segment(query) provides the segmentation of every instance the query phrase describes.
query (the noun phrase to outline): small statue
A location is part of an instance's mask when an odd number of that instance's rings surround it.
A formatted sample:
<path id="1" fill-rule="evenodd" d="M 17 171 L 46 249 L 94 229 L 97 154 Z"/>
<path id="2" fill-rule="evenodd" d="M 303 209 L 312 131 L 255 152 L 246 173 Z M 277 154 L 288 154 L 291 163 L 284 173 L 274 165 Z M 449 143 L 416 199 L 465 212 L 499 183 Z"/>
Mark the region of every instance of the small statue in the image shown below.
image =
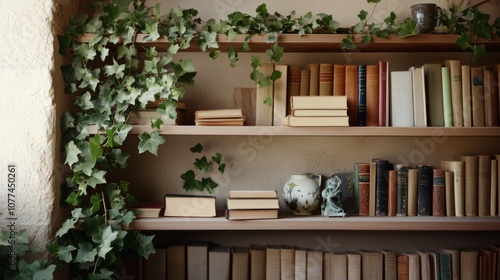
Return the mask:
<path id="1" fill-rule="evenodd" d="M 341 179 L 336 175 L 326 181 L 326 186 L 322 193 L 323 202 L 321 206 L 321 212 L 323 216 L 332 217 L 344 217 L 346 214 L 343 209 L 341 202 L 342 198 L 341 183 Z"/>

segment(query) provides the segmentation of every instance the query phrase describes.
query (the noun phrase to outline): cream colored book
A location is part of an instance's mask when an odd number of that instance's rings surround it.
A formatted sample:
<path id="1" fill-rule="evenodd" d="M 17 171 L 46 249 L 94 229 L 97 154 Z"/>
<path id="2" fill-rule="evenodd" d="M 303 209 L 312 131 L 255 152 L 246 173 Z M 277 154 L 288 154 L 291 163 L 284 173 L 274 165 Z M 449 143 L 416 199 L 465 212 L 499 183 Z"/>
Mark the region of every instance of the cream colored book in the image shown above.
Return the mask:
<path id="1" fill-rule="evenodd" d="M 230 190 L 228 194 L 228 198 L 277 198 L 277 191 L 273 190 Z"/>
<path id="2" fill-rule="evenodd" d="M 321 251 L 311 251 L 309 250 L 306 252 L 307 256 L 307 280 L 322 280 L 323 262 L 323 252 Z"/>
<path id="3" fill-rule="evenodd" d="M 450 69 L 450 84 L 451 94 L 453 121 L 453 127 L 463 127 L 463 116 L 462 83 L 461 60 L 454 60 L 450 59 L 444 61 L 444 65 Z"/>
<path id="4" fill-rule="evenodd" d="M 283 123 L 289 126 L 312 126 L 323 127 L 330 126 L 335 127 L 342 126 L 346 127 L 349 126 L 349 117 L 346 116 L 342 117 L 306 117 L 292 116 L 288 116 Z"/>
<path id="5" fill-rule="evenodd" d="M 230 209 L 279 209 L 279 198 L 227 198 L 227 208 Z"/>
<path id="6" fill-rule="evenodd" d="M 250 279 L 253 280 L 261 280 L 265 279 L 266 275 L 266 248 L 265 246 L 257 245 L 253 244 L 255 245 L 251 245 L 249 250 L 250 254 Z"/>
<path id="7" fill-rule="evenodd" d="M 208 280 L 227 280 L 231 279 L 231 252 L 229 247 L 223 246 L 219 246 L 215 245 L 209 247 L 208 254 Z"/>
<path id="8" fill-rule="evenodd" d="M 275 65 L 275 70 L 282 72 L 281 77 L 274 82 L 274 95 L 272 108 L 273 110 L 273 126 L 283 126 L 283 120 L 287 115 L 288 102 L 287 95 L 288 71 L 288 65 L 279 64 Z"/>
<path id="9" fill-rule="evenodd" d="M 281 259 L 280 261 L 281 254 L 281 250 L 279 246 L 272 245 L 268 245 L 266 248 L 266 264 L 265 268 L 266 276 L 265 280 L 281 280 Z"/>
<path id="10" fill-rule="evenodd" d="M 232 247 L 231 254 L 232 252 L 231 269 L 231 279 L 235 279 L 248 280 L 249 278 L 249 271 L 250 255 L 248 247 L 240 247 Z"/>
<path id="11" fill-rule="evenodd" d="M 280 253 L 280 259 L 281 279 L 294 279 L 295 277 L 295 248 L 290 246 L 281 246 Z"/>
<path id="12" fill-rule="evenodd" d="M 347 96 L 291 96 L 291 105 L 292 109 L 347 109 Z"/>
<path id="13" fill-rule="evenodd" d="M 338 117 L 347 116 L 347 108 L 345 109 L 295 109 L 291 112 L 293 116 L 306 117 L 311 117 L 309 116 L 318 117 Z"/>
<path id="14" fill-rule="evenodd" d="M 307 253 L 306 249 L 301 249 L 297 248 L 295 251 L 295 267 L 294 265 L 295 273 L 295 279 L 298 280 L 306 280 L 307 278 L 306 271 L 307 273 Z"/>
<path id="15" fill-rule="evenodd" d="M 497 208 L 498 206 L 499 201 L 497 201 L 498 191 L 498 162 L 496 159 L 492 159 L 491 162 L 491 169 L 490 190 L 490 216 L 497 216 L 498 214 Z"/>
<path id="16" fill-rule="evenodd" d="M 461 217 L 465 215 L 465 200 L 464 196 L 465 192 L 465 167 L 463 161 L 449 160 L 442 160 L 441 163 L 441 168 L 445 170 L 452 171 L 454 174 L 454 188 L 453 192 L 454 194 L 455 216 Z"/>
<path id="17" fill-rule="evenodd" d="M 242 109 L 215 109 L 213 110 L 199 110 L 195 111 L 195 118 L 198 119 L 224 119 L 237 118 L 241 118 L 243 117 L 242 113 Z"/>
<path id="18" fill-rule="evenodd" d="M 215 196 L 200 196 L 194 195 L 172 194 L 166 194 L 165 197 L 165 205 L 164 216 L 185 217 L 215 217 L 216 215 Z"/>
<path id="19" fill-rule="evenodd" d="M 319 94 L 319 63 L 310 63 L 309 66 L 310 75 L 309 88 L 309 95 L 312 96 L 318 96 Z"/>

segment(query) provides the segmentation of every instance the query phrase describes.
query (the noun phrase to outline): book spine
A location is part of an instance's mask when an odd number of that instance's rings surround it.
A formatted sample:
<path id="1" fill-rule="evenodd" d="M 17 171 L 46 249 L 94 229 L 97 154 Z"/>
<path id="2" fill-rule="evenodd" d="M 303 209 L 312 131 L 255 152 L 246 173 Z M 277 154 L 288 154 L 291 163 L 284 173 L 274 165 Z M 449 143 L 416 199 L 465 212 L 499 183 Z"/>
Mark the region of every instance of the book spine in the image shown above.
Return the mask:
<path id="1" fill-rule="evenodd" d="M 418 216 L 430 216 L 432 213 L 432 194 L 433 172 L 432 167 L 428 165 L 423 165 L 418 167 L 418 198 L 417 202 Z"/>
<path id="2" fill-rule="evenodd" d="M 462 94 L 462 81 L 461 68 L 461 64 L 460 60 L 445 60 L 445 66 L 448 66 L 450 70 L 450 86 L 451 92 L 452 110 L 453 118 L 452 116 L 453 127 L 463 127 L 463 117 Z"/>
<path id="3" fill-rule="evenodd" d="M 336 96 L 344 96 L 345 94 L 346 86 L 345 82 L 346 76 L 346 65 L 338 64 L 334 64 L 333 67 L 333 95 Z"/>
<path id="4" fill-rule="evenodd" d="M 390 216 L 396 216 L 397 214 L 397 171 L 395 170 L 389 170 L 388 175 L 389 173 L 388 182 L 388 207 L 387 211 L 388 211 L 387 215 Z"/>
<path id="5" fill-rule="evenodd" d="M 378 126 L 379 120 L 378 122 L 379 110 L 379 69 L 378 65 L 367 65 L 366 68 L 366 126 Z"/>
<path id="6" fill-rule="evenodd" d="M 424 74 L 425 86 L 427 101 L 427 112 L 428 122 L 429 126 L 442 127 L 444 126 L 443 99 L 442 87 L 442 83 L 441 64 L 435 63 L 424 64 Z"/>
<path id="7" fill-rule="evenodd" d="M 346 92 L 348 109 L 349 123 L 350 126 L 358 126 L 358 65 L 346 65 Z"/>
<path id="8" fill-rule="evenodd" d="M 357 125 L 360 126 L 366 126 L 366 65 L 358 65 L 358 121 Z"/>
<path id="9" fill-rule="evenodd" d="M 309 96 L 309 90 L 310 84 L 309 86 L 310 78 L 310 73 L 308 69 L 302 69 L 301 71 L 300 90 L 299 96 Z"/>
<path id="10" fill-rule="evenodd" d="M 463 121 L 464 127 L 472 127 L 472 114 L 471 93 L 471 81 L 470 77 L 471 73 L 470 74 L 471 69 L 470 65 L 463 65 L 461 66 L 462 74 L 462 87 L 463 117 Z"/>
<path id="11" fill-rule="evenodd" d="M 472 108 L 472 115 L 473 127 L 482 127 L 485 125 L 484 108 L 484 75 L 482 67 L 471 67 L 471 86 Z"/>
<path id="12" fill-rule="evenodd" d="M 478 193 L 477 197 L 478 205 L 478 216 L 489 216 L 490 212 L 490 195 L 491 173 L 491 155 L 478 155 Z"/>
<path id="13" fill-rule="evenodd" d="M 498 162 L 496 159 L 492 159 L 491 162 L 491 177 L 490 182 L 491 180 L 490 189 L 490 216 L 497 216 L 498 212 L 497 209 L 499 201 L 497 201 L 498 189 L 498 172 L 497 174 L 498 166 Z"/>
<path id="14" fill-rule="evenodd" d="M 367 163 L 358 163 L 358 195 L 359 193 L 358 200 L 358 212 L 360 216 L 369 216 L 369 193 L 370 171 L 370 165 Z"/>
<path id="15" fill-rule="evenodd" d="M 322 96 L 329 96 L 333 95 L 333 65 L 331 64 L 320 64 L 319 75 L 319 95 Z"/>
<path id="16" fill-rule="evenodd" d="M 444 124 L 445 127 L 452 127 L 453 123 L 452 114 L 451 90 L 450 85 L 450 75 L 449 71 L 450 71 L 449 67 L 443 67 L 441 68 L 442 74 L 442 82 L 443 102 Z"/>
<path id="17" fill-rule="evenodd" d="M 377 178 L 376 176 L 377 166 L 376 162 L 371 162 L 369 163 L 370 167 L 369 196 L 369 216 L 375 216 L 376 202 L 376 192 Z"/>
<path id="18" fill-rule="evenodd" d="M 379 79 L 379 88 L 378 92 L 379 102 L 379 106 L 378 113 L 379 111 L 378 120 L 378 126 L 388 126 L 389 124 L 388 116 L 389 111 L 388 104 L 389 104 L 388 99 L 388 61 L 378 61 Z"/>
<path id="19" fill-rule="evenodd" d="M 417 216 L 417 203 L 418 181 L 418 171 L 417 169 L 409 168 L 408 171 L 408 199 L 407 197 L 408 203 L 407 212 L 407 216 Z"/>
<path id="20" fill-rule="evenodd" d="M 408 165 L 399 164 L 394 166 L 397 174 L 397 216 L 406 216 L 407 214 L 407 205 L 408 183 Z"/>
<path id="21" fill-rule="evenodd" d="M 287 94 L 287 87 L 288 69 L 288 65 L 275 65 L 275 70 L 282 72 L 282 77 L 274 82 L 274 94 L 273 107 L 272 105 L 273 111 L 273 126 L 283 126 L 283 121 L 287 114 L 288 103 Z"/>
<path id="22" fill-rule="evenodd" d="M 354 189 L 353 191 L 354 195 L 353 202 L 354 200 L 353 211 L 354 214 L 358 214 L 359 208 L 359 163 L 355 163 L 354 165 L 353 172 L 353 178 Z"/>
<path id="23" fill-rule="evenodd" d="M 390 163 L 386 160 L 381 160 L 376 162 L 376 186 L 375 209 L 375 216 L 387 216 L 388 212 L 388 185 L 389 169 Z"/>
<path id="24" fill-rule="evenodd" d="M 454 174 L 452 171 L 446 170 L 445 173 L 445 200 L 446 212 L 446 216 L 455 216 L 455 210 L 454 189 Z"/>
<path id="25" fill-rule="evenodd" d="M 309 95 L 314 96 L 318 96 L 319 94 L 319 64 L 317 63 L 313 63 L 309 64 L 310 77 L 309 86 Z"/>
<path id="26" fill-rule="evenodd" d="M 434 169 L 433 172 L 432 198 L 432 216 L 445 216 L 445 171 L 442 169 Z"/>
<path id="27" fill-rule="evenodd" d="M 477 216 L 478 204 L 478 156 L 461 156 L 460 159 L 464 162 L 465 174 L 464 180 L 465 196 L 464 195 L 465 203 L 465 216 Z"/>
<path id="28" fill-rule="evenodd" d="M 289 102 L 292 96 L 299 96 L 300 94 L 300 76 L 301 68 L 298 66 L 290 66 L 289 69 L 288 79 L 287 86 L 287 99 L 288 103 L 287 110 L 287 115 L 291 114 L 291 103 Z"/>

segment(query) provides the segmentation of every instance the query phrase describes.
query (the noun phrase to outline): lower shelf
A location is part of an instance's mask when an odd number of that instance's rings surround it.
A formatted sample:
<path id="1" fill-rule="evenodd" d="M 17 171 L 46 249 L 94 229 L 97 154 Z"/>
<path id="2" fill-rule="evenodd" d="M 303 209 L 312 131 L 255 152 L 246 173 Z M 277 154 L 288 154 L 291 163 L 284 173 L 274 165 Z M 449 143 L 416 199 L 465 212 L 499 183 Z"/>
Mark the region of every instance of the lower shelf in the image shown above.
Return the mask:
<path id="1" fill-rule="evenodd" d="M 375 217 L 357 216 L 337 218 L 336 217 L 310 216 L 285 216 L 278 219 L 231 221 L 223 217 L 205 218 L 168 217 L 154 218 L 144 218 L 135 220 L 125 229 L 132 230 L 249 230 L 303 230 L 307 231 L 318 230 L 365 230 L 380 231 L 384 230 L 397 231 L 500 231 L 500 217 L 382 217 Z"/>

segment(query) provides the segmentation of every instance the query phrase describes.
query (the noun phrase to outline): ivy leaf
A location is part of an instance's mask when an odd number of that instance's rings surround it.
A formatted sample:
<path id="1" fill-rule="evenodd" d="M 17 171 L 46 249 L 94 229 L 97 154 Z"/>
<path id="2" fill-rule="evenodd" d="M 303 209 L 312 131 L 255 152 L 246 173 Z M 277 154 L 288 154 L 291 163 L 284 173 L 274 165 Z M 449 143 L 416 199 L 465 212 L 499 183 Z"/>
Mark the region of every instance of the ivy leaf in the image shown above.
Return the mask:
<path id="1" fill-rule="evenodd" d="M 353 36 L 349 35 L 342 39 L 342 48 L 345 49 L 356 49 L 357 47 L 354 42 Z"/>
<path id="2" fill-rule="evenodd" d="M 96 136 L 90 138 L 89 141 L 89 148 L 93 159 L 96 160 L 102 156 L 103 152 L 101 145 L 102 144 L 102 140 L 99 134 L 94 135 Z"/>
<path id="3" fill-rule="evenodd" d="M 194 146 L 190 148 L 190 151 L 193 153 L 201 153 L 203 149 L 203 146 L 199 143 Z"/>
<path id="4" fill-rule="evenodd" d="M 360 20 L 363 21 L 367 19 L 368 13 L 367 11 L 363 10 L 361 10 L 358 15 L 357 15 Z"/>
<path id="5" fill-rule="evenodd" d="M 108 161 L 111 165 L 113 168 L 118 169 L 125 168 L 127 165 L 127 161 L 129 157 L 129 155 L 123 153 L 121 149 L 114 149 L 108 154 L 109 158 Z"/>
<path id="6" fill-rule="evenodd" d="M 42 280 L 49 280 L 53 279 L 54 274 L 56 267 L 56 265 L 52 264 L 51 265 L 47 265 L 44 260 L 37 260 L 32 262 L 32 263 L 28 265 L 30 269 L 33 273 L 33 279 Z"/>
<path id="7" fill-rule="evenodd" d="M 64 55 L 70 44 L 72 40 L 71 36 L 70 34 L 66 34 L 64 35 L 57 35 L 58 40 L 59 48 L 58 50 L 59 54 Z"/>
<path id="8" fill-rule="evenodd" d="M 123 215 L 122 220 L 122 221 L 127 227 L 136 217 L 133 211 L 125 211 L 127 212 Z"/>
<path id="9" fill-rule="evenodd" d="M 213 189 L 217 188 L 218 186 L 219 185 L 210 178 L 202 178 L 202 179 L 201 183 L 204 188 L 210 193 L 212 193 Z"/>
<path id="10" fill-rule="evenodd" d="M 398 25 L 399 28 L 398 35 L 400 38 L 404 38 L 410 36 L 418 34 L 418 29 L 415 21 L 411 19 L 407 19 L 404 23 Z"/>
<path id="11" fill-rule="evenodd" d="M 109 54 L 109 49 L 105 47 L 103 47 L 100 52 L 100 57 L 101 61 L 104 61 Z"/>
<path id="12" fill-rule="evenodd" d="M 71 262 L 71 261 L 73 258 L 71 252 L 77 249 L 72 245 L 67 245 L 69 246 L 59 246 L 57 254 L 59 259 L 60 259 L 66 262 L 67 263 Z"/>
<path id="13" fill-rule="evenodd" d="M 265 104 L 269 106 L 273 106 L 273 101 L 272 97 L 268 97 L 270 96 L 266 97 L 264 101 L 262 102 Z"/>
<path id="14" fill-rule="evenodd" d="M 279 62 L 281 59 L 284 53 L 284 48 L 275 43 L 270 49 L 266 50 L 266 53 L 272 61 Z"/>
<path id="15" fill-rule="evenodd" d="M 164 121 L 160 118 L 154 118 L 150 120 L 151 124 L 151 127 L 156 129 L 160 129 L 162 127 L 160 126 L 164 124 Z"/>
<path id="16" fill-rule="evenodd" d="M 75 206 L 79 204 L 80 203 L 80 199 L 77 193 L 73 192 L 66 198 L 65 202 L 73 206 Z"/>
<path id="17" fill-rule="evenodd" d="M 89 179 L 88 177 L 87 184 L 95 189 L 96 185 L 106 183 L 106 181 L 104 177 L 107 172 L 103 170 L 94 170 L 92 173 L 92 175 Z M 86 193 L 87 192 L 83 193 L 86 194 Z"/>
<path id="18" fill-rule="evenodd" d="M 66 157 L 65 164 L 67 164 L 71 167 L 74 163 L 78 162 L 78 156 L 81 152 L 75 144 L 73 140 L 66 145 Z"/>
<path id="19" fill-rule="evenodd" d="M 87 44 L 80 44 L 75 50 L 75 54 L 82 58 L 86 60 L 93 60 L 93 59 L 96 55 L 97 54 L 96 51 Z"/>
<path id="20" fill-rule="evenodd" d="M 106 254 L 110 251 L 112 250 L 111 244 L 117 237 L 118 232 L 113 232 L 110 225 L 103 231 L 101 241 L 102 242 L 99 246 L 98 256 L 102 258 L 105 258 Z"/>
<path id="21" fill-rule="evenodd" d="M 186 191 L 199 190 L 203 190 L 203 186 L 202 186 L 200 181 L 196 180 L 194 171 L 193 170 L 189 170 L 180 176 L 183 181 L 184 181 L 183 188 Z"/>
<path id="22" fill-rule="evenodd" d="M 158 22 L 156 22 L 149 24 L 150 23 L 146 23 L 145 27 L 146 31 L 147 34 L 148 32 L 148 35 L 144 37 L 144 41 L 152 41 L 157 40 L 160 36 L 158 30 Z"/>
<path id="23" fill-rule="evenodd" d="M 174 119 L 174 121 L 177 117 L 177 113 L 176 111 L 177 105 L 177 101 L 173 100 L 166 100 L 162 102 L 156 110 L 162 117 L 162 118 L 166 120 L 169 119 Z"/>
<path id="24" fill-rule="evenodd" d="M 139 233 L 136 238 L 136 239 L 138 243 L 137 249 L 138 247 L 138 254 L 142 257 L 146 259 L 152 254 L 156 252 L 152 241 L 154 237 L 154 235 L 147 236 L 143 234 Z"/>
<path id="25" fill-rule="evenodd" d="M 100 210 L 101 204 L 101 195 L 99 193 L 95 193 L 95 194 L 91 196 L 90 201 L 92 205 L 92 212 L 96 213 L 97 212 Z"/>
<path id="26" fill-rule="evenodd" d="M 270 77 L 270 80 L 275 81 L 281 78 L 282 74 L 280 71 L 276 70 L 274 70 Z"/>
<path id="27" fill-rule="evenodd" d="M 205 173 L 206 173 L 210 172 L 212 164 L 207 159 L 204 155 L 203 157 L 195 159 L 195 161 L 194 166 L 198 169 Z"/>
<path id="28" fill-rule="evenodd" d="M 77 255 L 74 260 L 74 262 L 81 263 L 93 262 L 95 259 L 96 254 L 97 256 L 97 251 L 90 242 L 83 242 L 78 244 L 79 249 Z"/>
<path id="29" fill-rule="evenodd" d="M 230 65 L 231 67 L 235 67 L 236 66 L 236 62 L 239 60 L 238 55 L 238 54 L 235 50 L 233 46 L 229 46 L 226 51 L 228 56 L 229 62 L 230 60 Z"/>
<path id="30" fill-rule="evenodd" d="M 370 34 L 364 34 L 362 37 L 361 43 L 363 44 L 367 44 L 371 41 L 371 37 Z"/>
<path id="31" fill-rule="evenodd" d="M 161 136 L 159 135 L 158 131 L 154 131 L 149 134 L 145 132 L 138 136 L 140 140 L 139 145 L 139 153 L 144 153 L 142 152 L 148 151 L 153 154 L 157 155 L 158 146 L 164 143 L 165 139 Z"/>
<path id="32" fill-rule="evenodd" d="M 216 59 L 218 58 L 221 52 L 220 50 L 216 49 L 214 50 L 213 50 L 209 53 L 209 57 L 215 60 Z"/>
<path id="33" fill-rule="evenodd" d="M 457 38 L 456 43 L 462 50 L 466 50 L 472 44 L 472 40 L 471 36 L 470 36 L 466 34 L 462 34 Z"/>
<path id="34" fill-rule="evenodd" d="M 123 78 L 125 69 L 125 65 L 123 64 L 119 64 L 115 61 L 117 60 L 113 60 L 113 65 L 105 65 L 104 68 L 105 73 L 109 76 L 115 75 L 114 76 L 118 79 L 119 79 Z"/>

